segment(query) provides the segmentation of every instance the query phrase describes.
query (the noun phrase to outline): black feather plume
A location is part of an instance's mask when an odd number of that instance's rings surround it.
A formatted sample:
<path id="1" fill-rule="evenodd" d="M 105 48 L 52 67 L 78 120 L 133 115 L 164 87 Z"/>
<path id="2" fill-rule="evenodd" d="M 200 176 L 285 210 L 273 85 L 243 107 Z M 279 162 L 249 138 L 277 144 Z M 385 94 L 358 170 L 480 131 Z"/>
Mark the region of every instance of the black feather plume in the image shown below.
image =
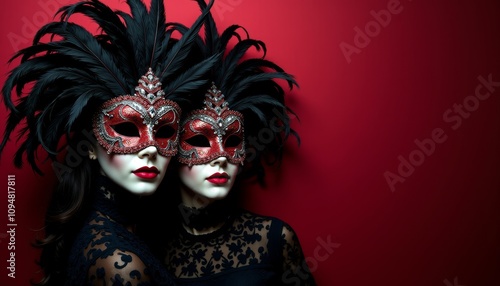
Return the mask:
<path id="1" fill-rule="evenodd" d="M 161 74 L 160 78 L 167 98 L 189 105 L 191 97 L 185 95 L 193 93 L 208 81 L 206 74 L 217 61 L 218 56 L 208 57 L 202 61 L 192 60 L 201 58 L 192 46 L 214 1 L 209 3 L 191 27 L 167 22 L 163 0 L 152 0 L 148 10 L 145 4 L 140 0 L 126 0 L 131 12 L 112 9 L 98 0 L 86 0 L 61 7 L 56 14 L 60 18 L 40 28 L 34 36 L 32 44 L 13 55 L 9 62 L 21 61 L 9 74 L 2 89 L 3 101 L 9 112 L 5 131 L 0 147 L 1 152 L 17 128 L 21 128 L 17 138 L 21 142 L 14 158 L 15 166 L 21 166 L 24 157 L 35 171 L 40 172 L 37 153 L 42 146 L 49 158 L 55 159 L 65 146 L 59 146 L 63 137 L 91 129 L 91 116 L 103 102 L 121 95 L 133 94 L 139 79 L 150 68 Z M 80 15 L 95 22 L 99 28 L 98 33 L 92 33 L 79 23 L 75 15 Z M 179 39 L 171 36 L 177 26 L 183 26 L 183 37 Z"/>
<path id="2" fill-rule="evenodd" d="M 285 101 L 285 92 L 280 82 L 286 83 L 290 90 L 298 86 L 294 77 L 283 70 L 279 65 L 265 58 L 267 50 L 265 43 L 259 40 L 250 38 L 248 31 L 242 26 L 234 24 L 219 33 L 213 17 L 209 14 L 204 22 L 205 34 L 200 48 L 206 58 L 216 54 L 222 54 L 221 61 L 215 64 L 210 73 L 210 78 L 222 92 L 231 109 L 242 113 L 244 117 L 245 138 L 258 138 L 259 132 L 266 128 L 273 133 L 273 141 L 266 143 L 260 142 L 266 149 L 255 148 L 255 155 L 253 161 L 246 164 L 246 171 L 248 176 L 257 175 L 258 179 L 262 182 L 264 171 L 263 163 L 269 163 L 280 162 L 285 142 L 290 135 L 295 136 L 300 143 L 299 134 L 290 127 L 290 115 L 296 115 L 287 105 Z M 198 103 L 194 105 L 197 109 L 204 100 L 205 90 L 201 90 L 196 94 Z M 204 0 L 197 0 L 201 10 L 206 6 Z M 276 124 L 282 128 L 270 128 L 270 124 Z M 255 56 L 252 51 L 257 52 L 261 56 Z M 247 142 L 246 146 L 252 148 L 251 143 Z M 270 154 L 275 160 L 268 160 Z"/>

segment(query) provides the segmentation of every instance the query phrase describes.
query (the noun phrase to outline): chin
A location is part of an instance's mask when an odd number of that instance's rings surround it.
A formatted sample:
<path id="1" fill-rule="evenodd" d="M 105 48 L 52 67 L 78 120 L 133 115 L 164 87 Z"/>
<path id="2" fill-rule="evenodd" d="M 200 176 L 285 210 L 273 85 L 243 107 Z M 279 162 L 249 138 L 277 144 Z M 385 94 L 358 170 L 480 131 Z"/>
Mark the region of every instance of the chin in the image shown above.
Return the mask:
<path id="1" fill-rule="evenodd" d="M 130 192 L 136 195 L 142 196 L 146 196 L 153 195 L 156 191 L 156 189 L 152 190 L 141 189 L 139 190 L 130 190 Z"/>
<path id="2" fill-rule="evenodd" d="M 229 191 L 225 190 L 216 190 L 213 192 L 209 192 L 211 193 L 207 194 L 207 197 L 214 200 L 221 200 L 227 197 Z"/>
<path id="3" fill-rule="evenodd" d="M 135 186 L 126 188 L 128 191 L 134 194 L 139 195 L 150 195 L 154 194 L 157 190 L 158 189 L 158 185 L 157 184 L 141 183 L 140 184 L 136 184 Z"/>

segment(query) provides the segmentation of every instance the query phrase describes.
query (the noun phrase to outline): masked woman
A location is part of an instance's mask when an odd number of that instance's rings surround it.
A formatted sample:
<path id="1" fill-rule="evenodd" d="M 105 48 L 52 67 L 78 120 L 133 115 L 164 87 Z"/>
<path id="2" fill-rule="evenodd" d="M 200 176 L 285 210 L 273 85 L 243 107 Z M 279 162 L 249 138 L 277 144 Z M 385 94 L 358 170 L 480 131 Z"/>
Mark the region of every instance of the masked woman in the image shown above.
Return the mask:
<path id="1" fill-rule="evenodd" d="M 40 146 L 54 162 L 54 170 L 59 180 L 47 210 L 44 237 L 36 243 L 42 248 L 40 263 L 44 276 L 38 285 L 173 285 L 171 277 L 140 236 L 140 221 L 150 220 L 148 199 L 157 189 L 165 174 L 170 160 L 177 152 L 179 123 L 182 105 L 187 103 L 188 94 L 206 82 L 200 77 L 213 64 L 213 57 L 193 63 L 192 40 L 196 36 L 209 9 L 210 4 L 181 39 L 173 39 L 171 25 L 166 23 L 163 0 L 152 0 L 149 10 L 140 0 L 127 0 L 131 13 L 116 11 L 96 0 L 80 2 L 60 9 L 61 20 L 47 24 L 38 31 L 31 46 L 19 51 L 12 59 L 20 59 L 20 64 L 11 71 L 3 89 L 3 99 L 10 113 L 3 141 L 0 146 L 2 151 L 14 129 L 22 125 L 21 144 L 15 156 L 15 165 L 20 166 L 25 155 L 32 168 L 40 173 L 35 156 Z M 80 25 L 69 21 L 75 13 L 87 16 L 99 25 L 100 33 L 95 35 Z M 20 99 L 14 104 L 14 89 Z"/>
<path id="2" fill-rule="evenodd" d="M 193 111 L 183 117 L 181 125 L 177 172 L 179 183 L 179 206 L 177 215 L 179 219 L 176 235 L 167 240 L 165 262 L 179 285 L 316 285 L 307 265 L 297 235 L 288 224 L 277 218 L 259 215 L 241 208 L 238 199 L 241 184 L 255 175 L 261 180 L 264 173 L 264 162 L 279 162 L 285 142 L 290 134 L 297 135 L 290 127 L 287 107 L 284 101 L 284 91 L 277 80 L 281 80 L 292 88 L 296 84 L 292 76 L 285 72 L 276 64 L 265 59 L 252 57 L 247 51 L 250 47 L 266 51 L 264 43 L 247 37 L 246 30 L 236 25 L 231 26 L 219 35 L 212 17 L 208 14 L 205 24 L 205 38 L 197 40 L 206 58 L 219 54 L 221 58 L 210 72 L 210 80 L 214 82 L 198 93 L 198 100 Z M 252 146 L 248 138 L 257 138 L 262 129 L 272 135 L 262 141 L 260 146 Z M 198 0 L 202 9 L 206 7 L 204 1 Z M 243 31 L 243 36 L 237 32 Z"/>

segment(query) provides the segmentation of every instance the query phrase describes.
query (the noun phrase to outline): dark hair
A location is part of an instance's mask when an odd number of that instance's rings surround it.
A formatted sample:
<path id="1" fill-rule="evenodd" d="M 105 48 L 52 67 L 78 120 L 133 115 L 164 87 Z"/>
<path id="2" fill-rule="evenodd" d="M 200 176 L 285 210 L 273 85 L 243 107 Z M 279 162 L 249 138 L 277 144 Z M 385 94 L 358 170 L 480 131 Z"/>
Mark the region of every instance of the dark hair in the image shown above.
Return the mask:
<path id="1" fill-rule="evenodd" d="M 139 79 L 151 68 L 161 81 L 165 98 L 177 102 L 182 108 L 190 104 L 190 94 L 208 81 L 203 76 L 214 64 L 216 57 L 210 57 L 191 66 L 192 44 L 213 2 L 211 2 L 180 40 L 171 36 L 174 31 L 171 24 L 166 22 L 163 0 L 151 0 L 151 7 L 149 11 L 141 0 L 128 0 L 132 14 L 121 11 L 115 11 L 98 0 L 87 0 L 59 8 L 60 20 L 49 23 L 38 30 L 34 37 L 32 45 L 17 52 L 10 60 L 20 59 L 20 64 L 11 71 L 2 90 L 4 102 L 10 113 L 8 119 L 3 139 L 0 145 L 1 152 L 15 128 L 26 120 L 26 126 L 18 136 L 22 143 L 15 156 L 15 165 L 21 167 L 24 153 L 28 162 L 37 173 L 42 173 L 37 166 L 35 152 L 41 146 L 46 150 L 50 158 L 54 160 L 58 152 L 60 138 L 82 130 L 82 125 L 89 123 L 86 114 L 91 114 L 104 102 L 121 95 L 134 94 Z M 95 21 L 99 26 L 101 33 L 95 35 L 80 25 L 69 21 L 74 14 L 81 14 Z M 14 99 L 13 89 L 19 100 L 16 105 Z M 23 92 L 25 87 L 33 84 L 28 92 Z"/>
<path id="2" fill-rule="evenodd" d="M 281 162 L 285 144 L 291 134 L 300 145 L 300 138 L 298 134 L 290 125 L 290 115 L 297 116 L 293 110 L 285 103 L 285 91 L 280 82 L 281 81 L 291 90 L 298 85 L 294 77 L 277 64 L 265 58 L 267 50 L 265 43 L 260 40 L 250 38 L 248 31 L 242 26 L 234 24 L 219 33 L 214 19 L 210 12 L 205 19 L 204 26 L 205 34 L 196 38 L 196 45 L 206 59 L 217 57 L 217 61 L 209 71 L 208 75 L 209 81 L 194 94 L 190 108 L 182 111 L 185 117 L 191 110 L 203 108 L 206 91 L 211 87 L 212 83 L 221 91 L 230 109 L 242 113 L 244 117 L 245 141 L 247 155 L 244 166 L 239 178 L 250 179 L 256 179 L 259 183 L 264 184 L 265 166 L 277 164 Z M 270 138 L 266 138 L 257 144 L 252 144 L 252 139 L 259 139 L 264 130 Z M 187 32 L 188 28 L 180 24 L 174 24 L 175 28 L 182 34 Z M 248 51 L 252 48 L 262 53 L 261 57 L 252 55 Z M 202 10 L 207 7 L 205 0 L 196 0 Z"/>
<path id="3" fill-rule="evenodd" d="M 93 190 L 92 183 L 98 167 L 98 163 L 87 156 L 82 156 L 80 163 L 76 166 L 61 174 L 59 181 L 53 191 L 49 206 L 46 212 L 43 239 L 37 239 L 34 246 L 42 249 L 40 258 L 38 262 L 44 273 L 44 277 L 39 282 L 32 282 L 36 285 L 62 285 L 66 276 L 66 270 L 67 260 L 73 240 L 82 224 L 93 196 L 91 190 Z M 78 143 L 85 139 L 82 134 L 76 134 L 68 144 L 68 148 L 76 148 Z"/>
<path id="4" fill-rule="evenodd" d="M 193 54 L 192 43 L 202 25 L 204 19 L 213 4 L 212 0 L 181 39 L 174 39 L 172 25 L 166 22 L 163 0 L 152 0 L 149 10 L 141 0 L 126 0 L 131 13 L 112 9 L 98 0 L 85 0 L 59 8 L 57 14 L 60 18 L 41 27 L 34 36 L 32 45 L 17 52 L 9 61 L 20 60 L 20 64 L 11 70 L 2 89 L 3 101 L 9 112 L 3 139 L 0 145 L 0 154 L 18 125 L 22 127 L 17 139 L 22 143 L 15 154 L 14 163 L 16 167 L 21 167 L 25 159 L 36 173 L 43 174 L 37 165 L 37 151 L 42 147 L 54 163 L 64 152 L 64 147 L 78 149 L 78 144 L 85 138 L 83 131 L 90 130 L 91 117 L 102 103 L 121 95 L 133 94 L 140 78 L 150 67 L 161 80 L 165 98 L 175 101 L 183 108 L 190 105 L 190 93 L 206 83 L 205 74 L 215 62 L 216 56 L 191 63 Z M 65 265 L 70 245 L 82 220 L 91 198 L 92 183 L 98 169 L 95 162 L 89 160 L 87 156 L 82 156 L 80 164 L 59 176 L 59 181 L 53 192 L 52 197 L 46 216 L 44 237 L 34 244 L 43 249 L 39 263 L 46 275 L 36 284 L 43 285 L 61 284 L 65 274 Z M 100 33 L 96 35 L 77 23 L 69 20 L 78 13 L 94 21 L 100 27 Z"/>

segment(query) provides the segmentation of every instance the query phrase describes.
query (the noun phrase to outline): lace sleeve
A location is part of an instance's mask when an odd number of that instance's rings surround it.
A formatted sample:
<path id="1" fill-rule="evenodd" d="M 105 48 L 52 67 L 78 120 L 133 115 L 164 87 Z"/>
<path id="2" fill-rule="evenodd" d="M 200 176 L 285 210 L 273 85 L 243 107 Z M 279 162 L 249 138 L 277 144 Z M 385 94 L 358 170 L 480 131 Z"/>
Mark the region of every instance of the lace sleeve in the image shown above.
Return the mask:
<path id="1" fill-rule="evenodd" d="M 150 285 L 150 278 L 146 272 L 146 267 L 142 260 L 135 254 L 127 251 L 115 250 L 112 254 L 106 257 L 97 258 L 95 265 L 90 267 L 88 273 L 89 285 L 116 285 L 141 286 Z"/>
<path id="2" fill-rule="evenodd" d="M 290 226 L 285 223 L 282 229 L 283 258 L 283 270 L 282 279 L 283 285 L 308 286 L 312 286 L 316 285 L 314 278 L 307 265 L 299 240 L 296 234 Z"/>

